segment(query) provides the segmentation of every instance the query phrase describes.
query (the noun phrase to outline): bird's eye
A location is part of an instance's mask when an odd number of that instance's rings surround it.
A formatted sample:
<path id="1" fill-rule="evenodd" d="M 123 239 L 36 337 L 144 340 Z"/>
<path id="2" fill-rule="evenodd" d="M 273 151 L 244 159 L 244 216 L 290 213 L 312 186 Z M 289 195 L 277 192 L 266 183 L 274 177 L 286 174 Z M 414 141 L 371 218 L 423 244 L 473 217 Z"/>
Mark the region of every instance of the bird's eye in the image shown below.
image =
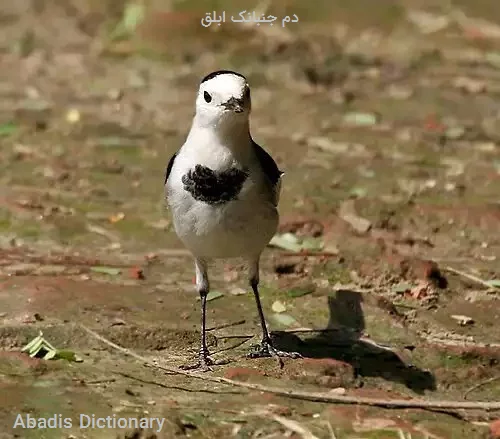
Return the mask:
<path id="1" fill-rule="evenodd" d="M 204 98 L 207 103 L 210 103 L 212 99 L 212 97 L 206 90 L 204 93 Z"/>

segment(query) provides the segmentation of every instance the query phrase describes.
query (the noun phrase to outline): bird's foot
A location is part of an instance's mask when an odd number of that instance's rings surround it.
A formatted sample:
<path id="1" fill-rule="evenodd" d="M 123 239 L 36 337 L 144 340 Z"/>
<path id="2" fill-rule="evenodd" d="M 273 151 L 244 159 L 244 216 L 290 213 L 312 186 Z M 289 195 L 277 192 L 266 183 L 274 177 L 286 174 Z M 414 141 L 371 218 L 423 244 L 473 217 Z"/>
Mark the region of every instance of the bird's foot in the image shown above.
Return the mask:
<path id="1" fill-rule="evenodd" d="M 189 371 L 190 370 L 197 370 L 201 372 L 208 372 L 213 370 L 211 366 L 215 366 L 222 365 L 229 363 L 229 360 L 220 360 L 216 361 L 210 358 L 208 352 L 200 352 L 199 358 L 197 362 L 193 364 L 188 364 L 180 366 L 180 369 Z"/>
<path id="2" fill-rule="evenodd" d="M 302 358 L 301 354 L 297 352 L 288 352 L 277 350 L 272 344 L 271 340 L 263 339 L 261 344 L 256 346 L 254 350 L 247 355 L 251 358 L 273 357 L 277 359 L 281 369 L 284 365 L 283 358 Z"/>

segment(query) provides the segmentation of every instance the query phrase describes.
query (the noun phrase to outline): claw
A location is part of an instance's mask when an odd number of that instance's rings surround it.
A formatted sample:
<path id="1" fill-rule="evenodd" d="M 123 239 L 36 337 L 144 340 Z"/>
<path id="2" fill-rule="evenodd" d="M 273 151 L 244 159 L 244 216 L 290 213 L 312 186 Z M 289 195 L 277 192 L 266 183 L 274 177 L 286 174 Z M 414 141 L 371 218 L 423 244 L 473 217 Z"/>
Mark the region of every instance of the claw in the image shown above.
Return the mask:
<path id="1" fill-rule="evenodd" d="M 209 355 L 207 351 L 203 353 L 200 353 L 199 359 L 196 363 L 192 364 L 188 364 L 178 367 L 183 370 L 198 370 L 201 372 L 209 372 L 214 370 L 211 366 L 215 366 L 227 364 L 229 363 L 229 360 L 224 360 L 226 359 L 216 361 L 212 360 Z"/>
<path id="2" fill-rule="evenodd" d="M 256 350 L 250 352 L 248 356 L 251 358 L 255 358 L 272 357 L 277 358 L 280 368 L 284 368 L 284 364 L 282 358 L 302 358 L 301 354 L 297 352 L 286 352 L 278 350 L 273 346 L 270 340 L 263 340 Z"/>
<path id="3" fill-rule="evenodd" d="M 194 370 L 198 370 L 201 372 L 209 372 L 213 370 L 210 366 L 214 365 L 214 361 L 209 358 L 211 357 L 205 356 L 204 357 L 200 357 L 199 361 L 193 364 L 188 364 L 180 366 L 180 369 L 189 371 Z"/>

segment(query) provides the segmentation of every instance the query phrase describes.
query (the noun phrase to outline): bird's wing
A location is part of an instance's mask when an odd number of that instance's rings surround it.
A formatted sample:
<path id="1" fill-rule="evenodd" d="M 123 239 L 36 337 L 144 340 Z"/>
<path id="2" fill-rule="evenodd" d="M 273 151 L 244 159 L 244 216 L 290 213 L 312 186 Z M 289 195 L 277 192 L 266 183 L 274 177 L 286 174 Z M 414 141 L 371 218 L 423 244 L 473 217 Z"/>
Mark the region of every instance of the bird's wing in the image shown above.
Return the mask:
<path id="1" fill-rule="evenodd" d="M 174 162 L 175 159 L 177 155 L 177 153 L 174 153 L 170 159 L 166 168 L 165 175 L 164 185 L 166 184 L 169 176 L 171 172 Z"/>
<path id="2" fill-rule="evenodd" d="M 264 173 L 271 184 L 275 203 L 276 206 L 279 200 L 281 188 L 281 177 L 284 173 L 280 170 L 272 157 L 259 145 L 252 140 L 254 151 Z"/>

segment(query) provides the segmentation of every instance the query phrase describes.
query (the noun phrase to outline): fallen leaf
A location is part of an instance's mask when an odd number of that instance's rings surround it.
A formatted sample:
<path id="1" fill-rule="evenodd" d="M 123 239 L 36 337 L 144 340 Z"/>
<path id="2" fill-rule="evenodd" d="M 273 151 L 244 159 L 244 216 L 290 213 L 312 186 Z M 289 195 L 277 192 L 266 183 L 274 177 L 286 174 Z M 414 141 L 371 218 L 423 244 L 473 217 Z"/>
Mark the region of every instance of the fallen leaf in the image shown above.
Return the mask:
<path id="1" fill-rule="evenodd" d="M 270 415 L 274 420 L 292 432 L 297 434 L 303 439 L 319 439 L 319 437 L 315 435 L 309 430 L 299 423 L 297 421 L 280 416 L 276 415 Z"/>
<path id="2" fill-rule="evenodd" d="M 287 294 L 289 297 L 294 298 L 302 297 L 302 296 L 310 294 L 315 290 L 314 284 L 310 283 L 312 284 L 306 286 L 293 288 L 288 291 Z"/>
<path id="3" fill-rule="evenodd" d="M 295 235 L 291 233 L 285 233 L 281 234 L 276 234 L 270 241 L 269 245 L 293 252 L 299 252 L 303 250 L 320 250 L 324 247 L 322 241 L 316 238 L 300 238 Z"/>
<path id="4" fill-rule="evenodd" d="M 494 67 L 499 68 L 500 68 L 500 53 L 498 52 L 487 52 L 485 56 L 485 60 Z"/>
<path id="5" fill-rule="evenodd" d="M 440 160 L 442 164 L 448 167 L 447 172 L 446 170 L 446 175 L 450 177 L 457 176 L 459 176 L 463 174 L 465 170 L 465 164 L 461 161 L 457 159 L 449 157 L 445 157 Z"/>
<path id="6" fill-rule="evenodd" d="M 67 112 L 66 117 L 67 122 L 72 123 L 76 123 L 80 121 L 81 117 L 79 110 L 75 109 L 71 109 Z"/>
<path id="7" fill-rule="evenodd" d="M 408 292 L 406 291 L 411 291 L 412 287 L 412 285 L 411 284 L 402 282 L 392 287 L 392 292 L 402 294 Z"/>
<path id="8" fill-rule="evenodd" d="M 97 273 L 106 274 L 113 276 L 119 275 L 122 271 L 118 268 L 101 266 L 93 266 L 95 267 L 90 267 L 90 271 Z"/>
<path id="9" fill-rule="evenodd" d="M 413 298 L 418 300 L 423 298 L 427 296 L 429 292 L 429 286 L 428 284 L 424 282 L 425 283 L 420 283 L 417 285 L 411 288 L 410 292 L 410 296 Z"/>
<path id="10" fill-rule="evenodd" d="M 496 152 L 497 148 L 497 147 L 496 143 L 492 142 L 474 142 L 473 144 L 473 148 L 478 150 L 482 152 Z"/>
<path id="11" fill-rule="evenodd" d="M 339 210 L 339 217 L 351 225 L 352 228 L 357 232 L 363 234 L 369 231 L 371 227 L 371 222 L 368 220 L 357 215 L 355 208 L 355 204 L 354 200 L 347 200 L 342 203 Z"/>
<path id="12" fill-rule="evenodd" d="M 466 131 L 464 127 L 460 126 L 454 126 L 446 129 L 445 134 L 447 138 L 452 140 L 456 140 L 460 139 L 464 135 Z"/>
<path id="13" fill-rule="evenodd" d="M 390 97 L 396 100 L 406 100 L 410 98 L 414 93 L 414 92 L 411 88 L 399 85 L 393 84 L 388 87 L 387 92 Z"/>
<path id="14" fill-rule="evenodd" d="M 487 87 L 485 82 L 480 80 L 462 76 L 456 78 L 453 82 L 453 86 L 457 88 L 465 91 L 469 93 L 476 94 L 480 93 L 485 92 Z"/>
<path id="15" fill-rule="evenodd" d="M 336 142 L 326 137 L 311 137 L 307 139 L 307 145 L 311 147 L 319 149 L 325 151 L 335 153 L 346 153 L 349 148 L 349 143 L 345 142 Z"/>
<path id="16" fill-rule="evenodd" d="M 492 280 L 486 281 L 487 283 L 493 287 L 495 287 L 500 288 L 500 279 L 494 279 Z"/>
<path id="17" fill-rule="evenodd" d="M 103 137 L 99 138 L 98 142 L 97 142 L 99 146 L 108 147 L 134 147 L 138 144 L 129 139 L 116 136 L 109 136 L 107 137 Z"/>
<path id="18" fill-rule="evenodd" d="M 328 393 L 338 395 L 342 395 L 346 394 L 346 389 L 342 387 L 338 387 L 336 388 L 330 389 Z"/>
<path id="19" fill-rule="evenodd" d="M 224 296 L 225 295 L 221 292 L 216 291 L 213 291 L 209 292 L 206 299 L 208 301 L 212 301 L 219 298 Z M 197 300 L 200 301 L 200 297 L 198 297 Z"/>
<path id="20" fill-rule="evenodd" d="M 122 39 L 133 34 L 139 25 L 143 22 L 145 15 L 145 5 L 139 2 L 138 3 L 130 2 L 125 5 L 123 14 L 122 19 L 109 35 L 112 40 Z"/>
<path id="21" fill-rule="evenodd" d="M 110 216 L 109 218 L 109 222 L 112 223 L 116 223 L 124 219 L 125 218 L 125 214 L 122 212 L 115 214 Z"/>
<path id="22" fill-rule="evenodd" d="M 130 276 L 134 279 L 140 280 L 144 280 L 145 278 L 144 271 L 139 267 L 134 267 L 130 269 Z"/>
<path id="23" fill-rule="evenodd" d="M 149 226 L 155 229 L 162 230 L 167 230 L 170 226 L 170 221 L 166 219 L 161 219 L 159 220 L 154 222 L 148 223 Z"/>
<path id="24" fill-rule="evenodd" d="M 239 275 L 238 271 L 229 269 L 228 270 L 224 270 L 223 277 L 224 281 L 228 283 L 232 283 L 237 281 L 239 277 Z"/>
<path id="25" fill-rule="evenodd" d="M 311 137 L 307 139 L 307 146 L 326 152 L 336 154 L 343 154 L 353 157 L 365 157 L 370 156 L 370 153 L 365 145 L 358 143 L 352 143 L 348 142 L 336 141 L 332 140 L 327 137 Z M 324 159 L 320 155 L 319 160 Z"/>
<path id="26" fill-rule="evenodd" d="M 13 134 L 18 130 L 18 126 L 15 124 L 10 122 L 10 123 L 1 124 L 0 127 L 0 137 L 9 136 Z"/>
<path id="27" fill-rule="evenodd" d="M 278 234 L 274 235 L 270 242 L 270 245 L 286 250 L 295 252 L 299 252 L 301 248 L 300 243 L 300 239 L 294 235 L 290 233 L 285 233 L 283 234 Z"/>
<path id="28" fill-rule="evenodd" d="M 27 344 L 22 348 L 22 352 L 26 352 L 30 357 L 35 358 L 41 358 L 45 360 L 62 359 L 69 361 L 82 362 L 80 361 L 84 361 L 76 355 L 73 351 L 65 350 L 61 350 L 57 349 L 45 339 L 42 332 L 40 331 L 38 336 L 33 339 Z"/>
<path id="29" fill-rule="evenodd" d="M 283 313 L 274 313 L 276 314 L 272 314 L 272 318 L 278 323 L 286 327 L 290 327 L 292 325 L 297 324 L 297 321 L 291 316 L 287 314 Z"/>
<path id="30" fill-rule="evenodd" d="M 463 315 L 451 315 L 450 317 L 455 320 L 462 326 L 470 325 L 474 323 L 474 320 L 471 318 L 467 316 Z"/>
<path id="31" fill-rule="evenodd" d="M 83 359 L 77 355 L 76 354 L 76 353 L 70 350 L 57 350 L 55 357 L 55 359 L 64 359 L 68 361 L 79 362 L 83 362 Z"/>
<path id="32" fill-rule="evenodd" d="M 271 308 L 273 312 L 278 313 L 282 313 L 286 311 L 286 307 L 283 303 L 279 301 L 274 301 Z"/>
<path id="33" fill-rule="evenodd" d="M 460 11 L 455 11 L 454 17 L 458 25 L 462 27 L 463 30 L 469 34 L 475 35 L 476 37 L 481 36 L 485 38 L 497 39 L 500 38 L 500 26 L 487 20 L 480 18 L 471 18 L 466 16 L 464 12 Z"/>
<path id="34" fill-rule="evenodd" d="M 344 115 L 343 119 L 344 123 L 349 125 L 360 126 L 372 126 L 377 124 L 378 120 L 377 116 L 373 113 L 361 112 L 352 112 Z"/>
<path id="35" fill-rule="evenodd" d="M 360 187 L 354 187 L 349 191 L 349 195 L 358 198 L 363 198 L 367 195 L 368 191 L 366 188 Z"/>
<path id="36" fill-rule="evenodd" d="M 431 114 L 426 117 L 424 124 L 425 129 L 428 131 L 441 133 L 441 132 L 445 131 L 446 127 L 436 116 L 436 115 Z"/>
<path id="37" fill-rule="evenodd" d="M 248 294 L 248 291 L 242 288 L 237 287 L 232 289 L 228 292 L 232 295 L 236 295 L 235 296 Z"/>
<path id="38" fill-rule="evenodd" d="M 324 245 L 322 241 L 316 238 L 308 237 L 304 237 L 306 238 L 301 239 L 301 246 L 302 246 L 301 250 L 320 250 L 322 249 Z"/>
<path id="39" fill-rule="evenodd" d="M 224 296 L 224 294 L 220 292 L 215 291 L 213 292 L 209 292 L 207 296 L 207 301 L 211 301 Z"/>
<path id="40" fill-rule="evenodd" d="M 419 29 L 421 33 L 426 34 L 436 33 L 437 32 L 443 30 L 449 26 L 451 22 L 450 16 L 445 15 L 441 15 L 430 13 L 425 11 L 417 10 L 407 11 L 407 17 L 409 21 L 413 24 Z"/>
<path id="41" fill-rule="evenodd" d="M 355 431 L 358 432 L 366 431 L 379 430 L 387 429 L 396 425 L 396 423 L 394 420 L 381 418 L 366 418 L 361 420 L 357 420 L 352 424 Z"/>

